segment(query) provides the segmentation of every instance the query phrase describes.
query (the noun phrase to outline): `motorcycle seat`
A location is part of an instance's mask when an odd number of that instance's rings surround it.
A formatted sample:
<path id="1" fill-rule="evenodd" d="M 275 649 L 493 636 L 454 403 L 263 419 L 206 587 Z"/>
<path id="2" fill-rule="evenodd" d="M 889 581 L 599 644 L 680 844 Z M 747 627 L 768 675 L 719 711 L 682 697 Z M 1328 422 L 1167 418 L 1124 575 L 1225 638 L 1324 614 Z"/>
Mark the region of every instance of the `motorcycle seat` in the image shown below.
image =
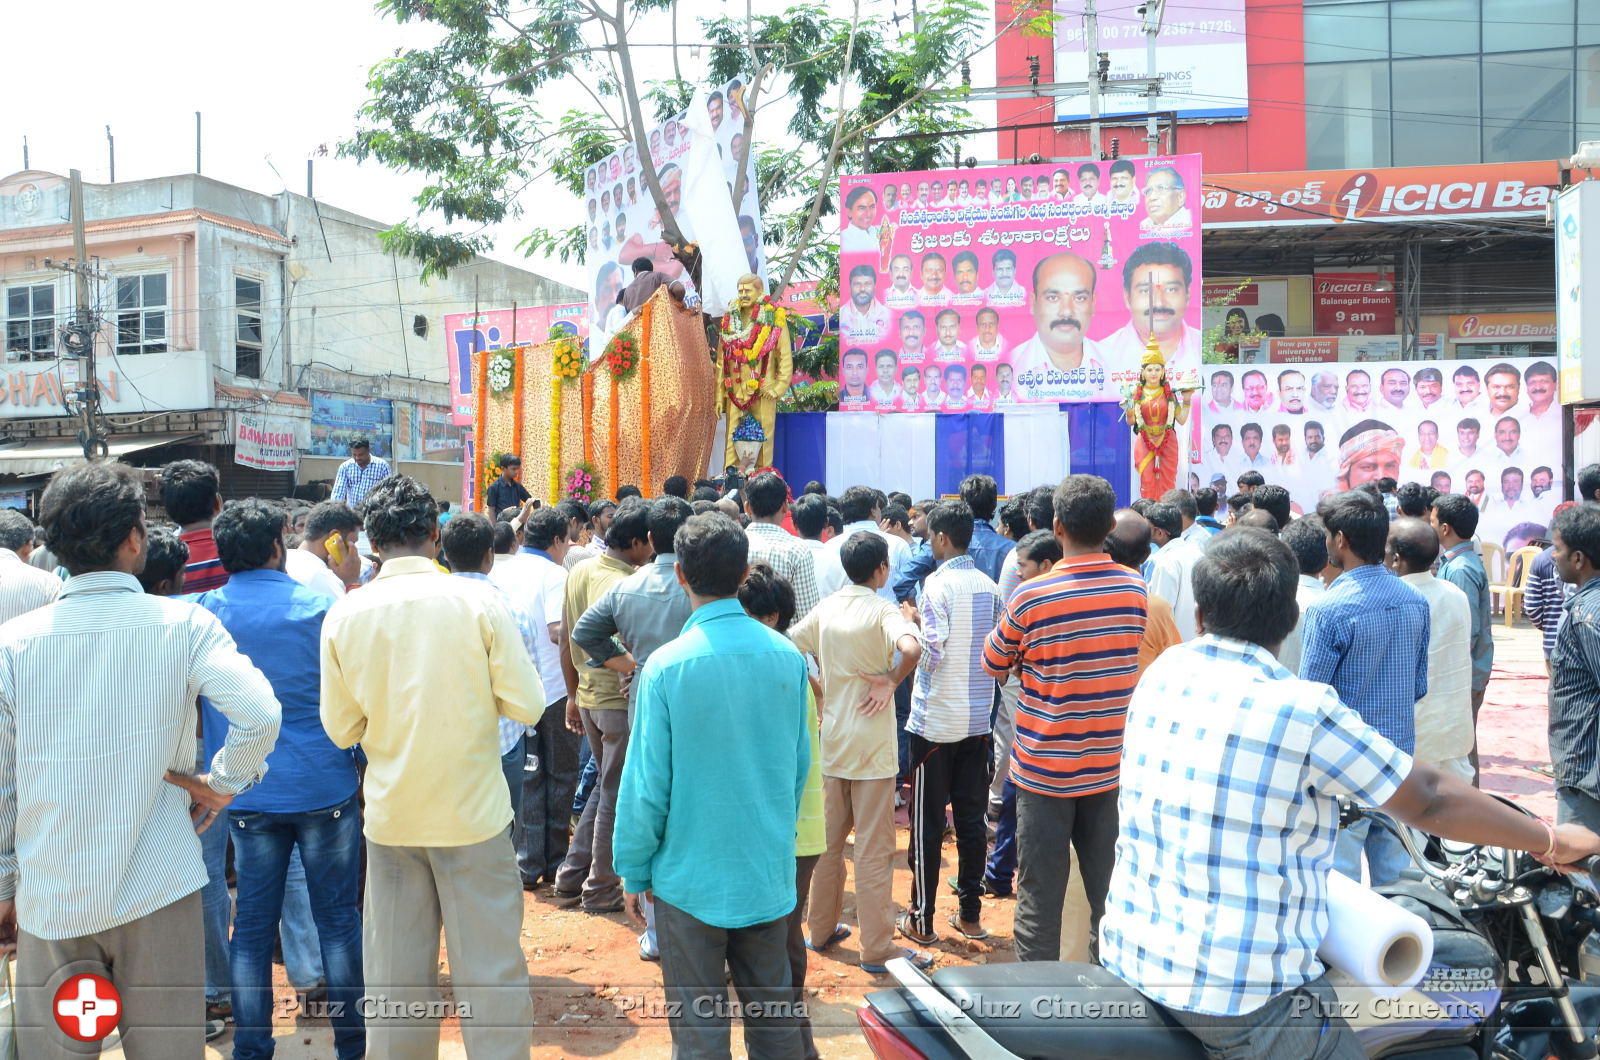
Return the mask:
<path id="1" fill-rule="evenodd" d="M 1142 1057 L 1160 1057 L 1164 1060 L 1205 1060 L 1202 1046 L 1160 1007 L 1115 976 L 1097 965 L 1066 962 L 1030 962 L 951 967 L 933 973 L 933 983 L 1004 1048 L 1023 1060 L 1129 1060 Z"/>

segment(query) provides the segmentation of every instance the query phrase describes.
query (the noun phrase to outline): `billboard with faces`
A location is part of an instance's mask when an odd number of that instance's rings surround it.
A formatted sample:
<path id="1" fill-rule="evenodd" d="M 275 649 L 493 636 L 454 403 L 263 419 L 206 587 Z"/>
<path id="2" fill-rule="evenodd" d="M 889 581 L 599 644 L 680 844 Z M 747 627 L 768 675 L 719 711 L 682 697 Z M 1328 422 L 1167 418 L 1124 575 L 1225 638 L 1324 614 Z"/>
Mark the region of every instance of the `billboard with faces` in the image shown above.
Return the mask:
<path id="1" fill-rule="evenodd" d="M 630 143 L 585 170 L 583 218 L 591 323 L 602 328 L 622 289 L 632 280 L 631 264 L 640 257 L 651 259 L 654 268 L 692 289 L 691 281 L 662 238 L 660 216 L 649 193 L 635 147 Z M 738 157 L 744 145 L 744 84 L 737 77 L 709 94 L 705 104 L 726 180 L 727 192 L 731 197 Z M 675 212 L 683 202 L 685 169 L 693 137 L 684 112 L 649 130 L 647 141 L 664 196 Z M 750 272 L 765 277 L 761 221 L 756 188 L 755 151 L 752 147 L 744 196 L 735 206 Z"/>
<path id="2" fill-rule="evenodd" d="M 840 290 L 840 409 L 886 412 L 984 411 L 1008 404 L 1116 400 L 1136 381 L 1146 341 L 1153 334 L 1166 356 L 1170 380 L 1179 385 L 1199 379 L 1202 312 L 1198 154 L 1061 165 L 1028 165 L 841 177 Z"/>
<path id="3" fill-rule="evenodd" d="M 1206 366 L 1205 391 L 1197 396 L 1191 423 L 1191 484 L 1212 485 L 1227 496 L 1247 469 L 1259 471 L 1267 481 L 1287 488 L 1297 509 L 1310 513 L 1322 495 L 1386 477 L 1431 485 L 1442 492 L 1466 493 L 1481 509 L 1479 538 L 1512 548 L 1542 535 L 1560 498 L 1562 475 L 1561 413 L 1553 358 L 1496 360 Z"/>

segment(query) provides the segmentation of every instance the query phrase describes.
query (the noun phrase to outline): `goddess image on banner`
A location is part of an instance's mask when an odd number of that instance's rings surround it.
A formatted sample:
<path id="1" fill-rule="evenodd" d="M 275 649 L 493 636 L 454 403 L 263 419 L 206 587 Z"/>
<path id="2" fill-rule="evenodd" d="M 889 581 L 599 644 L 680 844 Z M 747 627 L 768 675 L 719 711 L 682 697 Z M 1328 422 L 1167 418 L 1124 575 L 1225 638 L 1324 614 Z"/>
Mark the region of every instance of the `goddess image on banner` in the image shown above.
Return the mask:
<path id="1" fill-rule="evenodd" d="M 842 177 L 840 409 L 844 411 L 913 412 L 989 411 L 1009 403 L 1117 400 L 1137 381 L 1147 340 L 1155 336 L 1175 390 L 1197 385 L 1201 360 L 1200 162 L 1197 154 L 1054 166 L 1016 166 Z"/>
<path id="2" fill-rule="evenodd" d="M 1311 513 L 1322 496 L 1388 477 L 1468 496 L 1482 511 L 1477 537 L 1510 550 L 1544 534 L 1560 496 L 1563 468 L 1556 367 L 1551 359 L 1521 358 L 1501 360 L 1412 361 L 1206 366 L 1206 393 L 1197 399 L 1190 440 L 1191 486 L 1210 485 L 1225 496 L 1233 492 L 1240 473 L 1258 470 L 1268 483 L 1285 487 L 1295 508 Z"/>

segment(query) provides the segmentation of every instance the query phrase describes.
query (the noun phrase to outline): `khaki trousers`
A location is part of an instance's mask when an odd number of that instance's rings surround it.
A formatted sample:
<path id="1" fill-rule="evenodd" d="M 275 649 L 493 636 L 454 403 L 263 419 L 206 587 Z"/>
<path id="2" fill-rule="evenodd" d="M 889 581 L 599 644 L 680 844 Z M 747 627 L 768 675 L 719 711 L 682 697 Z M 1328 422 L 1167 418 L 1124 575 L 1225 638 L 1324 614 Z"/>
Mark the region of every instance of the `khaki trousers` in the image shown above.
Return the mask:
<path id="1" fill-rule="evenodd" d="M 121 1008 L 117 1025 L 123 1053 L 131 1060 L 166 1060 L 203 1055 L 205 1018 L 203 936 L 199 890 L 147 915 L 101 933 L 61 940 L 44 940 L 19 929 L 15 982 L 17 987 L 19 1056 L 28 1060 L 100 1055 L 101 1042 L 78 1042 L 65 1036 L 56 1025 L 51 1003 L 57 989 L 75 974 L 90 973 L 109 978 L 120 994 Z"/>
<path id="2" fill-rule="evenodd" d="M 515 852 L 507 831 L 483 842 L 459 847 L 391 847 L 368 841 L 363 943 L 369 1055 L 387 1060 L 432 1060 L 438 1055 L 441 1007 L 438 978 L 439 936 L 442 924 L 449 958 L 452 993 L 467 1053 L 475 1060 L 489 1058 L 526 1059 L 530 1052 L 533 1015 L 526 959 L 520 947 L 523 905 Z"/>
<path id="3" fill-rule="evenodd" d="M 842 913 L 845 881 L 844 850 L 851 830 L 855 832 L 854 854 L 856 908 L 860 937 L 861 962 L 880 965 L 898 953 L 894 941 L 896 906 L 892 894 L 892 874 L 896 843 L 894 820 L 895 779 L 853 780 L 823 776 L 827 848 L 818 861 L 811 883 L 808 921 L 811 943 L 820 946 L 831 937 Z"/>

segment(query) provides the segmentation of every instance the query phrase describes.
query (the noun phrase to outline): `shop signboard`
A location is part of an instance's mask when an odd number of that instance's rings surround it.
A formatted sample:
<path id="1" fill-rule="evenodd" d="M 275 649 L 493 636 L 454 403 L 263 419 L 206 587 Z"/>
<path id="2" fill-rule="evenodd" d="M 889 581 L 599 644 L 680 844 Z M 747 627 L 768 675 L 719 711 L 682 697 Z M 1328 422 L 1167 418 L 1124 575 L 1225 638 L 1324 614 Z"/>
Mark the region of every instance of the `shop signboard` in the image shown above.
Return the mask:
<path id="1" fill-rule="evenodd" d="M 1447 337 L 1454 343 L 1483 343 L 1554 342 L 1557 337 L 1557 321 L 1555 313 L 1483 313 L 1485 314 L 1453 315 L 1448 318 Z"/>
<path id="2" fill-rule="evenodd" d="M 986 411 L 1005 404 L 1119 399 L 1137 378 L 1147 336 L 1153 332 L 1165 351 L 1172 383 L 1193 383 L 1200 374 L 1202 309 L 1198 154 L 1104 162 L 1091 174 L 1080 167 L 1028 165 L 850 176 L 841 178 L 840 410 L 885 412 Z"/>
<path id="3" fill-rule="evenodd" d="M 350 442 L 359 436 L 369 439 L 372 455 L 388 458 L 393 455 L 393 403 L 387 399 L 340 395 L 319 391 L 312 391 L 311 445 L 309 455 L 346 457 Z"/>
<path id="4" fill-rule="evenodd" d="M 269 471 L 294 471 L 298 466 L 299 451 L 296 445 L 294 420 L 243 411 L 235 411 L 234 415 L 234 431 L 235 461 L 242 465 Z"/>

